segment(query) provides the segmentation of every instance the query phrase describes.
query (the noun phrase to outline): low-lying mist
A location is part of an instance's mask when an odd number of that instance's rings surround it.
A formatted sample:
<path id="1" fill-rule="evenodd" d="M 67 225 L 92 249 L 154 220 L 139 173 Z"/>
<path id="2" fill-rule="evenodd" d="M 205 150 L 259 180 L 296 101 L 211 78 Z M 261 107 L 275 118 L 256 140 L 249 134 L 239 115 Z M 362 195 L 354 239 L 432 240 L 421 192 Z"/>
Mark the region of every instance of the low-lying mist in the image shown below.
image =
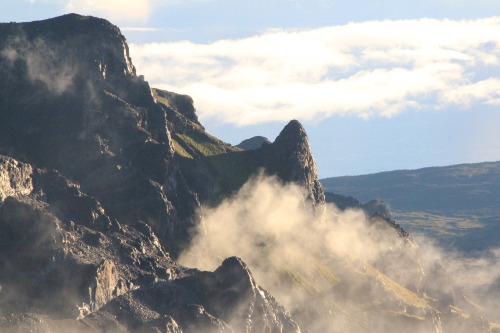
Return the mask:
<path id="1" fill-rule="evenodd" d="M 258 283 L 272 293 L 276 299 L 287 307 L 307 332 L 445 332 L 455 328 L 452 324 L 445 324 L 444 318 L 465 320 L 474 316 L 485 315 L 490 320 L 500 320 L 496 314 L 500 276 L 499 251 L 493 251 L 489 258 L 465 262 L 457 253 L 446 252 L 420 235 L 416 243 L 393 223 L 381 217 L 368 218 L 363 211 L 350 209 L 342 211 L 333 205 L 327 205 L 324 212 L 315 211 L 305 199 L 305 191 L 296 184 L 285 184 L 274 177 L 259 175 L 247 182 L 239 192 L 216 207 L 204 207 L 204 220 L 194 232 L 191 246 L 179 258 L 180 264 L 205 270 L 215 270 L 225 257 L 240 256 L 248 265 Z"/>

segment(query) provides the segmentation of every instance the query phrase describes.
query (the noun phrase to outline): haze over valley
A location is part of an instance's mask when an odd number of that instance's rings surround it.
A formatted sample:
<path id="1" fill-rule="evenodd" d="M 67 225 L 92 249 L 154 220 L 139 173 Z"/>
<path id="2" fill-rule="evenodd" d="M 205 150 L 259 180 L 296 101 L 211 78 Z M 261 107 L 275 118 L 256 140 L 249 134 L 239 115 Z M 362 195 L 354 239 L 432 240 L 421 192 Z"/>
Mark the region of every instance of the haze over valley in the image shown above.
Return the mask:
<path id="1" fill-rule="evenodd" d="M 328 178 L 321 180 L 325 192 L 331 192 L 354 197 L 364 202 L 377 198 L 382 199 L 389 207 L 392 217 L 413 234 L 422 234 L 430 237 L 442 246 L 454 248 L 468 255 L 487 250 L 499 248 L 500 208 L 500 162 L 485 162 L 474 164 L 464 164 L 445 167 L 431 167 L 422 169 L 391 171 L 368 175 Z"/>

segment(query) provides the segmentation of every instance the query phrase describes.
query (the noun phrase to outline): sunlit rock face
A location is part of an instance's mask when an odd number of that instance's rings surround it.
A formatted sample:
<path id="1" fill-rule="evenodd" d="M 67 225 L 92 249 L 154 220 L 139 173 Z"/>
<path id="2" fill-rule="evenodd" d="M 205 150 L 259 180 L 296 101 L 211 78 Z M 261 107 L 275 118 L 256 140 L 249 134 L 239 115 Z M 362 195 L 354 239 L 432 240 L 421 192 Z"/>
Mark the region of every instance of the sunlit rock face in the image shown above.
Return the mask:
<path id="1" fill-rule="evenodd" d="M 33 190 L 32 176 L 33 172 L 31 165 L 17 161 L 9 157 L 0 155 L 0 203 L 4 201 L 8 196 L 29 195 Z"/>

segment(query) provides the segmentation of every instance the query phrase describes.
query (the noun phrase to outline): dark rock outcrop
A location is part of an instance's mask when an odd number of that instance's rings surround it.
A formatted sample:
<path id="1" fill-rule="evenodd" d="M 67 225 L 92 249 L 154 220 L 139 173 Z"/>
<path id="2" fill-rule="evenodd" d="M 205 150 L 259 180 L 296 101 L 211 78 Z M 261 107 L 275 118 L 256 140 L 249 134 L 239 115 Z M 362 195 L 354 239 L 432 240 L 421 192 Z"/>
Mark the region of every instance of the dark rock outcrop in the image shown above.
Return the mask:
<path id="1" fill-rule="evenodd" d="M 183 133 L 196 128 L 204 129 L 204 127 L 199 123 L 192 97 L 163 90 L 153 88 L 152 90 L 154 98 L 158 101 L 165 111 L 168 119 L 169 130 L 172 132 Z"/>
<path id="2" fill-rule="evenodd" d="M 272 145 L 264 145 L 258 150 L 264 154 L 263 163 L 267 173 L 276 175 L 282 180 L 286 182 L 293 182 L 298 184 L 305 188 L 308 199 L 312 202 L 315 207 L 321 207 L 325 202 L 325 196 L 321 184 L 318 179 L 316 165 L 309 144 L 306 132 L 301 124 L 296 120 L 291 120 L 284 128 L 275 140 Z"/>
<path id="3" fill-rule="evenodd" d="M 111 301 L 98 312 L 87 317 L 83 321 L 93 326 L 97 325 L 93 323 L 104 318 L 114 318 L 132 331 L 151 332 L 164 331 L 165 327 L 170 326 L 172 331 L 195 332 L 300 332 L 299 328 L 285 309 L 277 303 L 271 295 L 257 285 L 246 265 L 239 258 L 233 257 L 225 260 L 220 267 L 213 272 L 208 272 L 193 270 L 189 276 L 166 283 L 158 283 L 149 288 L 143 288 L 130 292 Z M 114 325 L 107 319 L 107 325 Z"/>

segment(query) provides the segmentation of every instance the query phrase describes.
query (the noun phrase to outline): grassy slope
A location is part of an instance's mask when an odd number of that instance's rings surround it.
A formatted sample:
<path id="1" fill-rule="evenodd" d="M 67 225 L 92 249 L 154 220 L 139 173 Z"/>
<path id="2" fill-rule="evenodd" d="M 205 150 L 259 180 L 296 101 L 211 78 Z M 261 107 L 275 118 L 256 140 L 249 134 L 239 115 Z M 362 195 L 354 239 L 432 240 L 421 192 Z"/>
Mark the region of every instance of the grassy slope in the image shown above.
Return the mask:
<path id="1" fill-rule="evenodd" d="M 340 328 L 347 331 L 370 331 L 370 322 L 376 322 L 386 317 L 386 322 L 393 322 L 395 318 L 408 324 L 417 323 L 426 324 L 425 313 L 431 310 L 435 310 L 426 298 L 420 296 L 397 283 L 374 267 L 353 257 L 346 256 L 341 259 L 333 258 L 330 262 L 326 263 L 311 257 L 305 257 L 300 260 L 300 265 L 287 262 L 279 259 L 275 259 L 276 266 L 282 270 L 283 283 L 297 294 L 299 290 L 305 295 L 301 300 L 307 304 L 311 302 L 311 307 L 320 307 L 320 312 L 325 318 L 333 314 L 339 319 Z M 300 320 L 300 314 L 294 313 Z M 368 290 L 364 289 L 369 286 Z"/>
<path id="2" fill-rule="evenodd" d="M 257 171 L 258 165 L 249 152 L 244 151 L 240 148 L 229 145 L 210 135 L 200 128 L 183 134 L 174 134 L 175 151 L 184 158 L 200 160 L 206 165 L 207 172 L 211 173 L 211 176 L 217 179 L 217 186 L 215 195 L 236 191 Z"/>
<path id="3" fill-rule="evenodd" d="M 231 145 L 209 134 L 200 126 L 189 120 L 190 128 L 182 133 L 171 133 L 175 152 L 178 159 L 183 166 L 185 170 L 192 170 L 198 173 L 202 173 L 212 180 L 214 184 L 213 193 L 211 193 L 213 203 L 218 202 L 220 198 L 226 196 L 240 188 L 258 169 L 258 161 L 252 153 Z M 167 107 L 170 107 L 168 101 L 157 94 L 153 88 L 153 93 L 157 101 Z"/>

